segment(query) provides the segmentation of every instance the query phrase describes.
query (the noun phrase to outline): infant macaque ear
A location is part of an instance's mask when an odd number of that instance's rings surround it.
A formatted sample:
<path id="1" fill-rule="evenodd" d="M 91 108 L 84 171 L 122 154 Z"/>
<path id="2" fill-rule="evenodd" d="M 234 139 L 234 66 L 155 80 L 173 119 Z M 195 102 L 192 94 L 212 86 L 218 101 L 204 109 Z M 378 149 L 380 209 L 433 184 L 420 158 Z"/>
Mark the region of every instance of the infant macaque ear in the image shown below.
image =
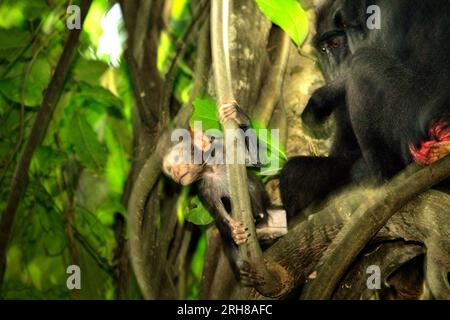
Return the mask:
<path id="1" fill-rule="evenodd" d="M 196 130 L 194 131 L 191 130 L 191 133 L 193 141 L 194 146 L 199 149 L 203 151 L 205 151 L 209 150 L 211 146 L 211 142 L 209 137 L 207 136 L 201 131 Z"/>

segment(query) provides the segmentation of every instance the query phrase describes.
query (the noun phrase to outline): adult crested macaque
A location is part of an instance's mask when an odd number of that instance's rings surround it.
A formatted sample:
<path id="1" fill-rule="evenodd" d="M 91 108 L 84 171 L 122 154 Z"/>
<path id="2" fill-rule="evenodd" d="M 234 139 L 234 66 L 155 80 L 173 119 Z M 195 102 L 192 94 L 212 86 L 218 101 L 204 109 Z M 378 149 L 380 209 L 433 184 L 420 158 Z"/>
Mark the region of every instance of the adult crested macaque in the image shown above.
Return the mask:
<path id="1" fill-rule="evenodd" d="M 314 126 L 322 122 L 334 112 L 336 120 L 336 131 L 329 157 L 295 157 L 289 160 L 283 169 L 280 177 L 282 199 L 288 215 L 294 215 L 316 200 L 320 200 L 333 190 L 350 182 L 369 177 L 382 181 L 390 178 L 413 161 L 423 165 L 429 164 L 450 152 L 450 92 L 448 87 L 450 78 L 450 0 L 330 0 L 321 2 L 317 13 L 316 34 L 314 42 L 327 84 L 314 92 L 302 114 L 302 120 L 306 125 Z"/>
<path id="2" fill-rule="evenodd" d="M 166 175 L 179 184 L 188 185 L 195 182 L 198 195 L 213 217 L 222 237 L 225 251 L 229 257 L 234 272 L 243 284 L 254 286 L 262 283 L 263 279 L 239 254 L 238 246 L 245 244 L 251 235 L 246 227 L 231 217 L 231 204 L 226 165 L 223 161 L 226 155 L 218 153 L 223 152 L 223 140 L 217 137 L 211 138 L 200 132 L 191 132 L 192 142 L 181 142 L 170 149 L 163 159 L 163 170 Z M 270 200 L 260 179 L 248 171 L 249 192 L 253 216 L 254 216 L 257 236 L 258 240 L 269 241 L 275 239 L 287 233 L 286 215 L 284 210 L 276 208 L 270 208 Z M 220 120 L 230 119 L 235 121 L 242 128 L 249 128 L 249 119 L 235 103 L 223 104 L 219 111 Z M 192 161 L 195 151 L 201 151 L 203 162 Z"/>

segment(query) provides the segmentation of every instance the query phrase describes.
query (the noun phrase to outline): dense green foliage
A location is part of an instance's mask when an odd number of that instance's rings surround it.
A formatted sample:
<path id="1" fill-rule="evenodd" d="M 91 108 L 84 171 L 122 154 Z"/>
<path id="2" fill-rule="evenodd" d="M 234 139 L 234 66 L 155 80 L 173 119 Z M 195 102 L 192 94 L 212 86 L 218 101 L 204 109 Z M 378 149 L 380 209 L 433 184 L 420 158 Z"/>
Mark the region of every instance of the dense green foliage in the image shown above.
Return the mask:
<path id="1" fill-rule="evenodd" d="M 8 254 L 8 265 L 2 295 L 7 298 L 69 298 L 69 292 L 66 287 L 66 267 L 71 264 L 71 255 L 67 239 L 65 218 L 70 211 L 76 218 L 73 228 L 77 238 L 83 239 L 77 243 L 80 267 L 83 271 L 85 290 L 81 290 L 81 296 L 87 298 L 113 298 L 112 278 L 96 260 L 104 260 L 110 267 L 115 243 L 112 227 L 115 213 L 126 214 L 121 199 L 125 181 L 130 167 L 131 151 L 131 93 L 125 66 L 113 66 L 110 56 L 97 54 L 102 33 L 100 21 L 109 8 L 107 1 L 95 1 L 89 15 L 76 58 L 63 93 L 44 141 L 35 154 L 29 174 L 30 180 L 16 220 L 12 241 Z M 65 27 L 66 1 L 56 1 L 50 8 L 46 1 L 3 1 L 0 7 L 0 120 L 2 124 L 0 144 L 2 211 L 4 207 L 16 159 L 33 123 L 33 119 L 62 50 L 67 31 Z"/>

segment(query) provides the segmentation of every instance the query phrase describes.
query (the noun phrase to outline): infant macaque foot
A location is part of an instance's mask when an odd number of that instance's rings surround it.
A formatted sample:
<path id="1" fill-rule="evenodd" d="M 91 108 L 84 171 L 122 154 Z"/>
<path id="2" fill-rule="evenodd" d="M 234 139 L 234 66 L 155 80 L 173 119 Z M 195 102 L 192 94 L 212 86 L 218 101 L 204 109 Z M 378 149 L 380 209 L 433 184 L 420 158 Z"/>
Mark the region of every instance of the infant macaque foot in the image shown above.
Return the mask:
<path id="1" fill-rule="evenodd" d="M 221 123 L 223 123 L 230 120 L 234 121 L 240 126 L 244 126 L 249 125 L 249 120 L 247 116 L 238 105 L 234 100 L 233 102 L 227 103 L 223 103 L 219 108 L 219 118 Z"/>
<path id="2" fill-rule="evenodd" d="M 245 228 L 242 223 L 239 222 L 233 219 L 229 219 L 229 223 L 231 230 L 231 234 L 234 241 L 238 246 L 246 243 L 249 237 L 250 237 L 250 233 L 248 232 L 248 228 Z"/>
<path id="3" fill-rule="evenodd" d="M 265 284 L 265 280 L 263 275 L 250 263 L 246 261 L 243 261 L 241 266 L 239 268 L 240 277 L 240 281 L 243 285 L 248 286 L 260 286 Z"/>

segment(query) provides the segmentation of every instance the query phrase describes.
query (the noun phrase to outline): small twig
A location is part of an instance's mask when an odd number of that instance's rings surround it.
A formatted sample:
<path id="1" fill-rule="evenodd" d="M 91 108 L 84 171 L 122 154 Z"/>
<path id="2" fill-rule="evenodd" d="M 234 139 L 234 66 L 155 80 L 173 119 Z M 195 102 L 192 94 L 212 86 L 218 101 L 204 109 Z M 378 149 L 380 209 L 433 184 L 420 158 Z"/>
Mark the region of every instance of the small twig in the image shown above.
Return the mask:
<path id="1" fill-rule="evenodd" d="M 277 28 L 274 31 L 277 43 L 277 49 L 275 53 L 274 60 L 266 77 L 265 78 L 266 80 L 261 90 L 260 96 L 252 118 L 253 118 L 255 122 L 267 128 L 267 126 L 272 116 L 274 110 L 281 97 L 281 92 L 287 64 L 289 56 L 290 42 L 291 41 L 288 35 L 281 29 Z"/>
<path id="2" fill-rule="evenodd" d="M 116 246 L 113 252 L 113 263 L 112 268 L 117 277 L 116 294 L 115 292 L 116 299 L 124 299 L 127 297 L 129 284 L 129 271 L 128 273 L 129 257 L 127 247 L 127 241 L 125 237 L 126 225 L 124 217 L 119 213 L 114 213 L 114 233 L 116 242 Z"/>

